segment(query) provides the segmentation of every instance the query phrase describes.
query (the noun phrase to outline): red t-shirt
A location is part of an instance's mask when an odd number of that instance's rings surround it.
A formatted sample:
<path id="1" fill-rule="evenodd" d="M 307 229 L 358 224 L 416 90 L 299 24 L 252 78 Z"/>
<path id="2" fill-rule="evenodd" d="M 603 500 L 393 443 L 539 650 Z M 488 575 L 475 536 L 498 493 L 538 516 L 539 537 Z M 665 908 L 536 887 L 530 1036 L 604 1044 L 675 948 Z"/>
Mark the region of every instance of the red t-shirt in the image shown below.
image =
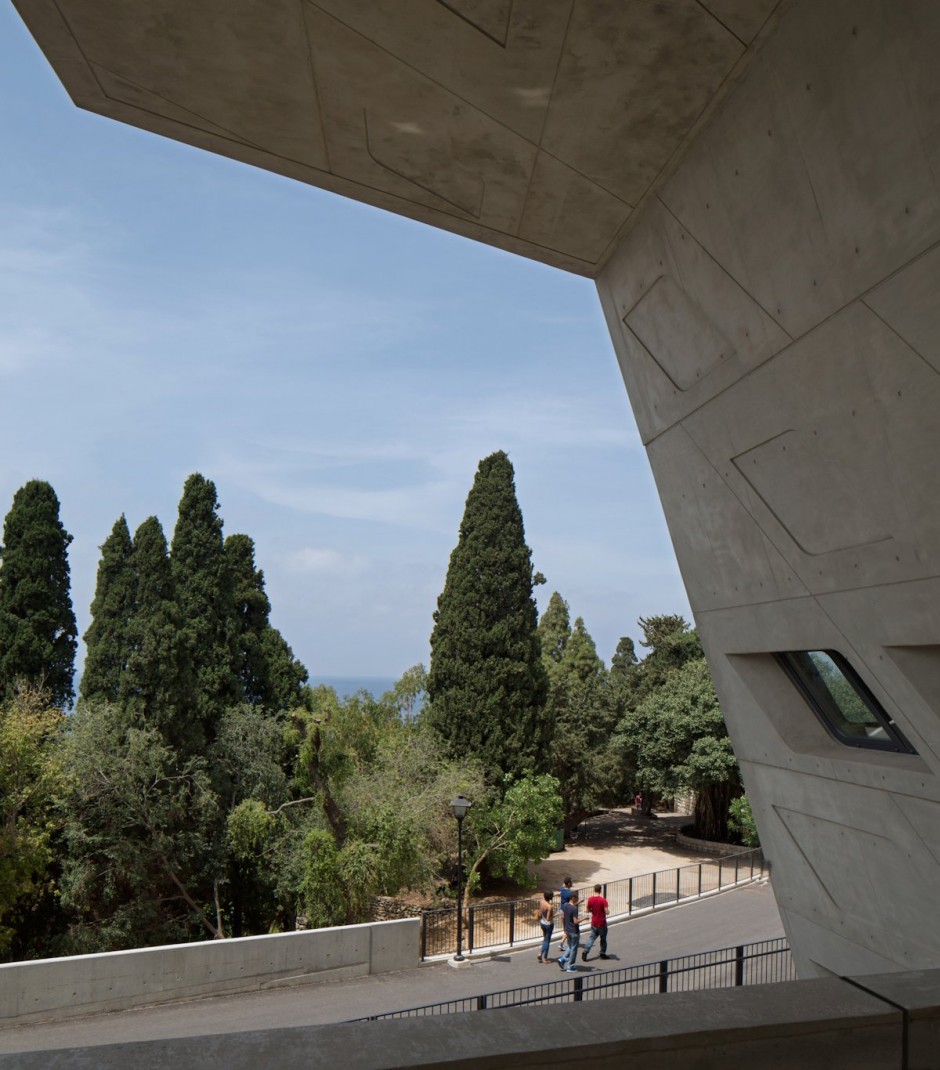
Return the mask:
<path id="1" fill-rule="evenodd" d="M 607 918 L 606 911 L 609 905 L 607 899 L 600 895 L 592 895 L 587 902 L 587 907 L 591 915 L 591 927 L 598 928 L 606 927 L 607 923 Z"/>

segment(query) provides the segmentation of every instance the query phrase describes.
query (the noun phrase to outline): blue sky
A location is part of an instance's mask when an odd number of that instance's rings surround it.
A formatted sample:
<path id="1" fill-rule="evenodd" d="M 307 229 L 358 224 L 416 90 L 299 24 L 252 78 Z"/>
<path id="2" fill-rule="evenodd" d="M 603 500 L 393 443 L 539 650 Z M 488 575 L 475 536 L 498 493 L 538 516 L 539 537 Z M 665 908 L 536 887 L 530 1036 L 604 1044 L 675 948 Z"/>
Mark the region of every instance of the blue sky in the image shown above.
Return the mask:
<path id="1" fill-rule="evenodd" d="M 170 538 L 184 478 L 197 470 L 217 483 L 226 533 L 244 531 L 254 538 L 278 626 L 312 675 L 395 675 L 427 656 L 431 619 L 477 462 L 498 448 L 510 453 L 534 563 L 549 579 L 537 594 L 542 605 L 559 589 L 609 662 L 619 635 L 637 635 L 637 616 L 689 610 L 657 498 L 592 282 L 78 110 L 73 106 L 10 5 L 0 5 L 0 514 L 6 513 L 15 490 L 30 478 L 49 479 L 59 496 L 71 544 L 72 591 L 80 630 L 87 628 L 100 544 L 123 511 L 132 529 L 155 513 Z"/>

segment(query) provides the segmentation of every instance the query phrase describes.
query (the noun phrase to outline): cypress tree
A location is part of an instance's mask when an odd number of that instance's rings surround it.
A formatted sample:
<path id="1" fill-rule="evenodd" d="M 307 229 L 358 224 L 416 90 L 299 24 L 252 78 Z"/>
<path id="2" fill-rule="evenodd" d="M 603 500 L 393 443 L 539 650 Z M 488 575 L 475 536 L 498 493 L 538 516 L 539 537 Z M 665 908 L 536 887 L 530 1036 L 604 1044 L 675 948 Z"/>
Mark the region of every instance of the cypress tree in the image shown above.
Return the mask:
<path id="1" fill-rule="evenodd" d="M 184 486 L 171 548 L 171 564 L 185 645 L 193 671 L 195 717 L 206 743 L 214 741 L 219 720 L 224 710 L 240 700 L 235 641 L 236 625 L 231 578 L 227 567 L 215 485 L 198 473 L 190 476 Z"/>
<path id="2" fill-rule="evenodd" d="M 550 681 L 557 675 L 571 634 L 571 630 L 568 604 L 558 592 L 553 592 L 538 625 L 538 633 L 543 663 Z"/>
<path id="3" fill-rule="evenodd" d="M 86 654 L 79 694 L 84 701 L 117 702 L 121 678 L 126 667 L 128 650 L 128 625 L 134 606 L 135 588 L 133 567 L 131 562 L 132 542 L 124 514 L 115 523 L 111 533 L 102 545 L 94 599 L 91 605 L 91 623 L 84 636 Z"/>
<path id="4" fill-rule="evenodd" d="M 244 701 L 273 710 L 295 708 L 302 705 L 302 687 L 307 678 L 307 670 L 293 656 L 291 649 L 277 630 L 269 623 L 270 603 L 265 591 L 263 571 L 255 567 L 253 539 L 243 534 L 233 534 L 225 539 L 224 548 L 232 583 L 234 605 L 237 622 L 236 652 L 239 680 Z"/>
<path id="5" fill-rule="evenodd" d="M 135 579 L 136 596 L 127 628 L 127 660 L 120 679 L 117 697 L 140 725 L 158 728 L 169 743 L 184 756 L 201 752 L 205 741 L 200 723 L 193 715 L 193 692 L 188 659 L 165 536 L 157 518 L 152 516 L 142 523 L 134 535 L 131 564 Z"/>
<path id="6" fill-rule="evenodd" d="M 59 502 L 51 484 L 34 479 L 18 490 L 5 520 L 0 558 L 0 695 L 10 697 L 18 678 L 43 687 L 55 705 L 69 706 L 74 698 L 73 679 L 77 637 L 77 628 L 70 596 L 70 578 L 67 549 L 72 539 L 59 520 Z"/>
<path id="7" fill-rule="evenodd" d="M 427 719 L 454 756 L 479 758 L 490 775 L 518 776 L 528 771 L 543 772 L 547 764 L 551 728 L 545 708 L 548 680 L 541 659 L 530 550 L 526 544 L 522 516 L 515 493 L 513 468 L 506 454 L 500 451 L 481 461 L 465 507 L 456 547 L 451 556 L 443 591 L 439 598 L 431 640 Z"/>

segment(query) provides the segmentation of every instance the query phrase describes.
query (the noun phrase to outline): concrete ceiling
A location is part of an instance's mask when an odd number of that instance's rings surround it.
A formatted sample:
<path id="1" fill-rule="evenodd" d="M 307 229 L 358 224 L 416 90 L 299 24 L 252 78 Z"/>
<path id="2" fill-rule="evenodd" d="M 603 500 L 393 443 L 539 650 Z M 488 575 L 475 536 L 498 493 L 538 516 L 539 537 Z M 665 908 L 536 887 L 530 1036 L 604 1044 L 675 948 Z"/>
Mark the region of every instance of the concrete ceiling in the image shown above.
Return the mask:
<path id="1" fill-rule="evenodd" d="M 661 180 L 736 72 L 780 0 L 14 0 L 15 5 L 76 104 L 104 115 L 585 275 L 596 276 L 638 207 Z"/>

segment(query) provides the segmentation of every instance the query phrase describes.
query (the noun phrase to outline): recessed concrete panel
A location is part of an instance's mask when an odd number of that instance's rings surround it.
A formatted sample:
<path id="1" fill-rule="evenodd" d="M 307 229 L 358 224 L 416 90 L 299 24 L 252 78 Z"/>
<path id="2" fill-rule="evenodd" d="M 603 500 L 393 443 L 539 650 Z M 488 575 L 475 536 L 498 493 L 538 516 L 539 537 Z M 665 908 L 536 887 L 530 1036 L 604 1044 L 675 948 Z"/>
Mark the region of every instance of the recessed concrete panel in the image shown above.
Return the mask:
<path id="1" fill-rule="evenodd" d="M 933 460 L 940 447 L 940 424 L 934 416 L 940 406 L 940 376 L 863 305 L 858 302 L 794 344 L 684 422 L 688 432 L 717 469 L 725 473 L 731 487 L 810 590 L 817 592 L 898 581 L 940 573 L 940 514 L 933 504 L 940 499 L 940 468 Z"/>
<path id="2" fill-rule="evenodd" d="M 712 465 L 681 425 L 658 437 L 648 448 L 679 562 L 695 562 L 695 566 L 682 574 L 695 612 L 726 606 L 796 597 L 806 594 L 806 588 L 729 488 L 726 476 Z"/>
<path id="3" fill-rule="evenodd" d="M 669 212 L 657 204 L 650 206 L 613 257 L 600 290 L 613 339 L 636 410 L 641 434 L 646 443 L 790 343 L 790 337 L 752 299 Z"/>
<path id="4" fill-rule="evenodd" d="M 937 79 L 935 60 L 909 53 L 908 36 L 936 36 L 935 16 L 922 4 L 918 11 L 883 0 L 834 0 L 830 3 L 802 0 L 782 23 L 746 79 L 747 89 L 728 101 L 705 139 L 700 139 L 661 196 L 687 228 L 788 332 L 797 337 L 940 238 L 940 207 L 936 171 L 921 136 L 923 123 L 911 105 L 924 81 Z M 905 52 L 911 64 L 898 62 Z"/>

